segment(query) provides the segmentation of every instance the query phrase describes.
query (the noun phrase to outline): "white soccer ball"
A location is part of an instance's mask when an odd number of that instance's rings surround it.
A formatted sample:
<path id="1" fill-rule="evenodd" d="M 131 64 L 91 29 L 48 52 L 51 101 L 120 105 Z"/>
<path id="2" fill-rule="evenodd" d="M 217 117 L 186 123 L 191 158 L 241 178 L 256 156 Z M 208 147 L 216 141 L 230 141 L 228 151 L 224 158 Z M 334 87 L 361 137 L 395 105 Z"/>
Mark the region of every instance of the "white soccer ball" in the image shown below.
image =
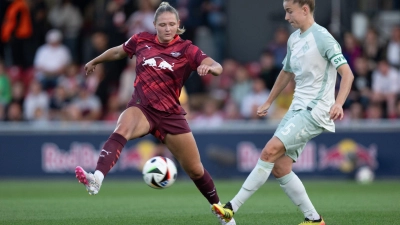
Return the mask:
<path id="1" fill-rule="evenodd" d="M 362 184 L 366 184 L 371 183 L 374 179 L 374 173 L 369 167 L 365 166 L 360 168 L 359 168 L 357 172 L 356 173 L 356 181 Z"/>
<path id="2" fill-rule="evenodd" d="M 157 189 L 161 189 L 166 188 L 172 185 L 175 181 L 177 177 L 177 169 L 175 163 L 171 159 L 164 157 L 160 156 L 156 156 L 148 160 L 145 164 L 142 171 L 144 180 L 147 185 L 153 188 Z"/>

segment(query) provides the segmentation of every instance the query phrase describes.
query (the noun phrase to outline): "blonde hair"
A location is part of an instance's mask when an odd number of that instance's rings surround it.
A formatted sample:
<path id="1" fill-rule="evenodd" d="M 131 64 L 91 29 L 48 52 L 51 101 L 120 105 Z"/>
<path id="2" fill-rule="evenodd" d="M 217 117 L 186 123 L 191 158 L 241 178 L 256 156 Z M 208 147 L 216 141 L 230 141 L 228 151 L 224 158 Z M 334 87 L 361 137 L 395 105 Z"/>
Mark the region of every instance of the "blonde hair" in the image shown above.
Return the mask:
<path id="1" fill-rule="evenodd" d="M 287 2 L 288 1 L 292 1 L 293 3 L 297 3 L 301 6 L 308 5 L 310 9 L 310 12 L 313 13 L 315 9 L 315 0 L 283 0 Z"/>
<path id="2" fill-rule="evenodd" d="M 167 2 L 161 2 L 155 13 L 154 18 L 154 22 L 156 22 L 159 15 L 165 12 L 167 12 L 174 13 L 176 17 L 177 21 L 179 21 L 179 15 L 176 9 L 173 7 Z M 184 28 L 179 28 L 178 26 L 177 33 L 178 35 L 182 34 L 186 31 L 185 30 Z"/>

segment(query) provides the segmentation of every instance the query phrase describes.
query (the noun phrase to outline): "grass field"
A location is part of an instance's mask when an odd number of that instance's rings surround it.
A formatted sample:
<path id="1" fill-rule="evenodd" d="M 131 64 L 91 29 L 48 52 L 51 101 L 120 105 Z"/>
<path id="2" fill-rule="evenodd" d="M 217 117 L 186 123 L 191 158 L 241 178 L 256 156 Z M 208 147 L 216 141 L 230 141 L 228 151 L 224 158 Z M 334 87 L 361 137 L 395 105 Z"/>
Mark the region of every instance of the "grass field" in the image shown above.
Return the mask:
<path id="1" fill-rule="evenodd" d="M 82 185 L 72 180 L 0 180 L 0 224 L 39 224 L 43 225 L 52 224 L 140 224 L 161 225 L 198 224 L 207 225 L 218 224 L 217 220 L 210 212 L 209 205 L 190 181 L 179 181 L 170 188 L 163 190 L 155 190 L 148 187 L 141 181 L 132 182 L 108 179 L 104 184 L 99 195 L 95 196 L 89 196 Z M 381 181 L 368 185 L 359 185 L 353 182 L 337 181 L 304 181 L 305 185 L 315 206 L 324 217 L 327 225 L 359 225 L 400 224 L 400 181 Z M 302 214 L 290 201 L 282 191 L 276 181 L 271 180 L 258 191 L 240 210 L 235 216 L 237 224 L 242 225 L 268 224 L 285 225 L 297 224 L 303 220 Z M 224 202 L 232 198 L 239 189 L 243 181 L 216 181 L 217 188 L 221 199 Z"/>

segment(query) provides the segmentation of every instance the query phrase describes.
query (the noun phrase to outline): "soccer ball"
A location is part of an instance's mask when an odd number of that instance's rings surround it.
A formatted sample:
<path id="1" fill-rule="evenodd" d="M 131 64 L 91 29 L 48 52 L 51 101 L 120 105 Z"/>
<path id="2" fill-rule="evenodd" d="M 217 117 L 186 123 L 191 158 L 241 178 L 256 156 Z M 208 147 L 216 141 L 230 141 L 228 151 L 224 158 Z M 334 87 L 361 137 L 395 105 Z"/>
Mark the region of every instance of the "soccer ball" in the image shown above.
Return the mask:
<path id="1" fill-rule="evenodd" d="M 171 159 L 164 157 L 160 156 L 156 156 L 148 160 L 145 164 L 142 171 L 144 182 L 149 186 L 156 189 L 161 189 L 166 188 L 172 185 L 175 181 L 177 177 L 177 169 L 175 163 Z"/>
<path id="2" fill-rule="evenodd" d="M 358 169 L 358 171 L 356 173 L 356 177 L 355 177 L 357 182 L 362 184 L 366 184 L 371 183 L 374 179 L 374 173 L 369 167 L 365 166 Z"/>

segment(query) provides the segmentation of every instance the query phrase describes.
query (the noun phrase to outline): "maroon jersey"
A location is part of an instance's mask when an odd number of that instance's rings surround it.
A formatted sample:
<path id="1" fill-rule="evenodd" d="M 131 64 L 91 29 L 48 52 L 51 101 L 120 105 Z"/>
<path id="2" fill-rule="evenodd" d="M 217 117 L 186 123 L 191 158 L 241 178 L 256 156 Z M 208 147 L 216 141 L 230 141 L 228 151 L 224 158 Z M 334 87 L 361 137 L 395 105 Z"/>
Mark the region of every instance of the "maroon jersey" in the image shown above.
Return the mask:
<path id="1" fill-rule="evenodd" d="M 184 83 L 188 78 L 192 71 L 195 71 L 204 59 L 208 57 L 196 46 L 187 40 L 182 40 L 177 34 L 171 42 L 167 44 L 163 44 L 159 42 L 156 35 L 145 32 L 133 35 L 130 39 L 123 44 L 123 48 L 130 58 L 135 54 L 137 63 L 136 72 L 137 76 L 134 84 L 135 88 L 133 96 L 137 104 L 148 105 L 158 110 L 175 114 L 187 114 L 180 105 L 179 99 L 180 93 Z"/>

